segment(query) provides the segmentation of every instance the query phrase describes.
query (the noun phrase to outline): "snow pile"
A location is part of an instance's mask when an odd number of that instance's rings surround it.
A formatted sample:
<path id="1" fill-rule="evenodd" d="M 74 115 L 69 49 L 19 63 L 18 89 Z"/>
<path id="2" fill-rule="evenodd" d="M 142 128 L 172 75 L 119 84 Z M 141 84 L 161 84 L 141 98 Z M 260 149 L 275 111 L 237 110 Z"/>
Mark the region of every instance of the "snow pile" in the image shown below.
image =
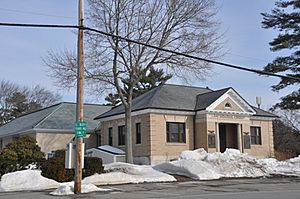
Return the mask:
<path id="1" fill-rule="evenodd" d="M 224 177 L 258 177 L 265 176 L 269 174 L 267 169 L 262 165 L 256 163 L 256 159 L 252 157 L 245 154 L 240 153 L 240 151 L 235 149 L 228 149 L 223 153 L 218 152 L 214 153 L 208 153 L 203 149 L 199 149 L 192 151 L 183 151 L 178 160 L 154 166 L 154 169 L 171 174 L 183 175 L 197 180 L 203 180 L 218 179 Z"/>
<path id="2" fill-rule="evenodd" d="M 119 184 L 133 183 L 154 182 L 165 182 L 176 181 L 176 179 L 172 176 L 158 171 L 153 169 L 151 166 L 143 165 L 135 165 L 124 163 L 118 162 L 120 163 L 115 163 L 109 164 L 105 166 L 105 170 L 109 171 L 109 173 L 100 174 L 96 174 L 92 176 L 87 177 L 82 181 L 85 183 L 91 183 L 96 185 Z"/>
<path id="3" fill-rule="evenodd" d="M 37 170 L 21 170 L 23 171 L 18 171 L 11 173 L 6 174 L 2 176 L 0 183 L 0 190 L 3 191 L 14 191 L 33 190 L 39 190 L 55 188 L 59 187 L 59 183 L 53 180 L 41 176 L 41 171 Z"/>
<path id="4" fill-rule="evenodd" d="M 279 161 L 273 158 L 271 158 L 261 159 L 257 160 L 257 163 L 268 169 L 269 173 L 272 174 L 277 174 L 291 176 L 300 176 L 300 156 L 298 156 L 298 157 L 290 159 L 286 161 Z"/>
<path id="5" fill-rule="evenodd" d="M 52 195 L 56 195 L 60 196 L 65 195 L 73 195 L 74 193 L 74 188 L 73 183 L 67 183 L 63 185 L 62 185 L 52 192 L 49 193 Z M 112 191 L 109 189 L 103 189 L 96 186 L 92 184 L 82 184 L 81 189 L 81 193 L 86 193 L 100 191 Z"/>

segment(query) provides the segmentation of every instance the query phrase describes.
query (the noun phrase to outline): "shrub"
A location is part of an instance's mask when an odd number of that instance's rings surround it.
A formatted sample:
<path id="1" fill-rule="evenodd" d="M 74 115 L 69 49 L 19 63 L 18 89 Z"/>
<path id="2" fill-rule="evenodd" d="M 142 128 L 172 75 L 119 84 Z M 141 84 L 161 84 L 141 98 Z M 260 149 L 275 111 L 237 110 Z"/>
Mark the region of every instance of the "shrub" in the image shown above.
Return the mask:
<path id="1" fill-rule="evenodd" d="M 103 169 L 102 160 L 101 158 L 93 157 L 85 157 L 84 163 L 83 176 L 84 177 L 90 176 L 95 174 L 96 173 L 100 174 L 103 173 L 104 167 Z"/>
<path id="2" fill-rule="evenodd" d="M 45 177 L 55 180 L 59 182 L 63 182 L 72 181 L 73 179 L 74 174 L 74 170 L 72 169 L 69 170 L 65 169 L 64 161 L 65 163 L 64 157 L 57 157 L 55 156 L 51 158 L 42 162 L 40 166 L 40 168 L 42 172 L 41 174 Z"/>
<path id="3" fill-rule="evenodd" d="M 45 155 L 42 151 L 41 153 L 41 148 L 37 145 L 36 141 L 33 137 L 27 136 L 23 136 L 8 144 L 0 153 L 0 176 L 1 176 L 6 173 L 12 172 L 20 170 L 24 170 L 30 164 L 38 164 L 42 161 L 44 160 Z"/>
<path id="4" fill-rule="evenodd" d="M 45 177 L 55 180 L 59 182 L 65 182 L 72 181 L 74 178 L 74 169 L 65 169 L 65 154 L 63 150 L 58 150 L 53 157 L 46 160 L 42 162 L 40 167 L 42 171 L 42 175 Z M 85 161 L 83 172 L 83 177 L 91 176 L 92 175 L 96 173 L 100 173 L 99 174 L 103 172 L 102 159 L 94 157 L 85 157 Z"/>

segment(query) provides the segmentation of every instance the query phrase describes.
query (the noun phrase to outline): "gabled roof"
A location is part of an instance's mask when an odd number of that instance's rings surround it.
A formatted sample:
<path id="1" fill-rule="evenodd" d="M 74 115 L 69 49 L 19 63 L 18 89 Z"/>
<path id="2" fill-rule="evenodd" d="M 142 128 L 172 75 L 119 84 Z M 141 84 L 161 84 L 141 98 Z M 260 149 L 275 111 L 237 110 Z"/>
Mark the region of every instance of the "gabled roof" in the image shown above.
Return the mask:
<path id="1" fill-rule="evenodd" d="M 147 109 L 173 110 L 178 111 L 196 111 L 205 110 L 221 99 L 221 97 L 227 94 L 234 95 L 237 100 L 242 104 L 246 112 L 255 116 L 257 115 L 269 117 L 277 117 L 272 114 L 257 108 L 255 109 L 237 93 L 234 89 L 230 87 L 219 90 L 214 91 L 210 89 L 206 88 L 185 86 L 181 85 L 176 85 L 164 84 L 166 85 L 159 86 L 144 94 L 139 96 L 133 100 L 132 105 L 132 112 Z M 122 104 L 113 108 L 109 111 L 99 115 L 94 119 L 100 119 L 122 114 L 126 113 Z"/>
<path id="2" fill-rule="evenodd" d="M 132 106 L 132 112 L 149 108 L 154 109 L 160 109 L 177 110 L 194 111 L 196 102 L 196 96 L 205 93 L 213 91 L 207 88 L 206 88 L 177 85 L 164 84 L 166 85 L 156 87 L 150 91 L 133 99 Z M 98 119 L 108 117 L 115 115 L 121 114 L 125 112 L 123 105 L 118 105 L 120 106 L 115 107 L 111 110 L 103 114 L 96 117 L 95 119 Z"/>
<path id="3" fill-rule="evenodd" d="M 21 116 L 15 119 L 4 125 L 0 126 L 0 137 L 5 137 L 3 136 L 18 134 L 22 132 L 34 130 L 46 130 L 68 131 L 72 132 L 74 128 L 74 124 L 76 116 L 76 104 L 68 102 L 64 102 L 30 113 Z M 99 123 L 92 119 L 100 113 L 103 113 L 111 109 L 111 106 L 107 106 L 92 104 L 84 104 L 84 119 L 87 123 L 88 130 L 95 129 Z"/>
<path id="4" fill-rule="evenodd" d="M 232 88 L 225 88 L 220 90 L 219 90 L 201 94 L 197 95 L 197 97 L 195 109 L 196 111 L 200 110 L 204 110 L 205 109 L 219 98 L 229 90 Z"/>

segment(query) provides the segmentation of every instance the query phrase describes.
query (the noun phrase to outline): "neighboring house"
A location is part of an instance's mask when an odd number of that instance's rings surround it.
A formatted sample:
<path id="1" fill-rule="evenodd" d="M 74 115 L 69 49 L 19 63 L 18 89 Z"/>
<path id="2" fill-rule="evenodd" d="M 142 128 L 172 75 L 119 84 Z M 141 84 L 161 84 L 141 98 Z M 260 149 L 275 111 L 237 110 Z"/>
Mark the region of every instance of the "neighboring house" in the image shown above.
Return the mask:
<path id="1" fill-rule="evenodd" d="M 272 120 L 277 116 L 252 106 L 246 101 L 232 88 L 227 88 L 215 91 L 205 88 L 194 87 L 175 85 L 164 85 L 155 88 L 133 100 L 132 117 L 133 143 L 133 148 L 134 162 L 138 164 L 155 164 L 177 158 L 182 151 L 203 148 L 209 152 L 223 152 L 228 148 L 234 148 L 251 155 L 261 157 L 274 156 Z M 96 117 L 101 123 L 101 134 L 102 144 L 107 144 L 125 150 L 125 131 L 124 108 L 120 105 Z"/>
<path id="2" fill-rule="evenodd" d="M 21 116 L 0 127 L 0 149 L 20 136 L 29 135 L 35 138 L 42 151 L 47 154 L 55 150 L 66 148 L 66 144 L 74 138 L 74 130 L 76 114 L 76 103 L 63 102 L 58 104 L 29 113 Z M 93 147 L 100 144 L 98 134 L 95 130 L 99 122 L 93 121 L 94 117 L 111 109 L 111 106 L 107 106 L 91 104 L 84 104 L 84 119 L 87 123 L 87 137 L 85 140 L 86 148 Z"/>

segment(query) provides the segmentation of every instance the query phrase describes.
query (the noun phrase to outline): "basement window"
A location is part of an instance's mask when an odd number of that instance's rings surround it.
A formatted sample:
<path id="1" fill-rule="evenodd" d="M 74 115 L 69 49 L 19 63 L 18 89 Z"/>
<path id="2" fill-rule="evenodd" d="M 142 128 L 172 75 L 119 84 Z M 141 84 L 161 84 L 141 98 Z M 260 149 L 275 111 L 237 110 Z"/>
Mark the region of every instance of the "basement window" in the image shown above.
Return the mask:
<path id="1" fill-rule="evenodd" d="M 169 122 L 167 122 L 166 125 L 167 138 L 167 142 L 172 143 L 185 143 L 186 141 L 185 124 L 186 123 Z"/>

